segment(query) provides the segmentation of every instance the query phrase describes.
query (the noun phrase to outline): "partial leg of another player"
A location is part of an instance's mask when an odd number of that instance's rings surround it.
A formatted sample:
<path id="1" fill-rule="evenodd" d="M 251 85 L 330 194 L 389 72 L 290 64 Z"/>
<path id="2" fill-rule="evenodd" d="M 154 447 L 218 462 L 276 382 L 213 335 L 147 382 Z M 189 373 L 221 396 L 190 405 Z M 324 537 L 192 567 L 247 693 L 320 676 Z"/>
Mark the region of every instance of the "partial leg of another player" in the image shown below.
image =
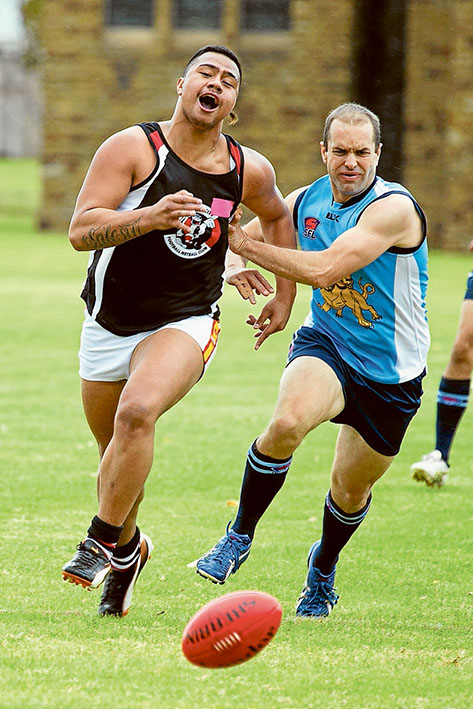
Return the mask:
<path id="1" fill-rule="evenodd" d="M 108 600 L 113 594 L 107 593 L 101 604 L 101 614 L 125 615 L 128 609 L 130 592 L 152 549 L 150 538 L 140 533 L 135 523 L 137 510 L 143 496 L 143 487 L 152 465 L 154 445 L 154 433 L 156 420 L 183 397 L 202 375 L 203 359 L 199 345 L 187 333 L 173 329 L 164 329 L 146 338 L 135 348 L 130 367 L 130 376 L 120 393 L 113 424 L 113 432 L 108 445 L 106 430 L 110 430 L 109 422 L 98 437 L 103 456 L 100 464 L 98 489 L 99 497 L 99 512 L 93 519 L 85 540 L 73 560 L 64 566 L 63 574 L 66 578 L 91 588 L 97 587 L 108 574 L 115 556 L 114 570 L 131 576 L 131 590 L 129 582 L 123 586 L 123 576 L 114 578 L 120 583 L 119 594 L 125 604 L 119 607 L 115 598 L 110 604 Z M 89 408 L 88 419 L 100 418 L 100 405 L 95 413 Z M 94 387 L 90 386 L 88 398 L 94 398 Z"/>
<path id="2" fill-rule="evenodd" d="M 292 460 L 292 454 L 310 430 L 339 413 L 345 404 L 341 385 L 333 370 L 323 361 L 315 357 L 303 356 L 295 359 L 287 367 L 282 376 L 278 399 L 273 416 L 265 432 L 251 445 L 247 456 L 240 496 L 239 510 L 233 526 L 228 525 L 226 533 L 213 548 L 197 561 L 196 569 L 199 574 L 216 583 L 224 583 L 231 573 L 235 573 L 248 556 L 257 523 L 283 485 Z"/>
<path id="3" fill-rule="evenodd" d="M 454 438 L 462 417 L 468 405 L 471 383 L 471 374 L 473 366 L 473 287 L 470 296 L 465 299 L 462 306 L 459 325 L 448 363 L 440 382 L 437 397 L 436 438 L 435 449 L 423 456 L 421 460 L 411 465 L 411 472 L 413 479 L 424 482 L 429 486 L 443 486 L 448 478 L 450 452 Z M 471 275 L 469 282 L 473 280 Z"/>
<path id="4" fill-rule="evenodd" d="M 373 450 L 351 426 L 342 425 L 338 436 L 331 476 L 331 486 L 325 500 L 321 540 L 314 543 L 309 550 L 308 559 L 308 570 L 304 586 L 296 607 L 296 614 L 303 617 L 320 618 L 328 616 L 338 599 L 334 586 L 336 565 L 340 553 L 364 519 L 370 507 L 372 485 L 385 473 L 394 458 L 382 455 Z"/>
<path id="5" fill-rule="evenodd" d="M 341 385 L 333 370 L 325 362 L 313 357 L 299 357 L 288 366 L 283 375 L 276 410 L 268 427 L 249 450 L 240 498 L 238 514 L 232 529 L 205 555 L 197 563 L 197 572 L 215 582 L 223 583 L 248 556 L 256 525 L 284 482 L 291 460 L 291 455 L 309 431 L 340 413 L 345 404 Z M 296 609 L 297 615 L 314 618 L 326 617 L 338 600 L 334 587 L 335 567 L 339 554 L 368 513 L 371 497 L 370 492 L 373 484 L 389 467 L 393 457 L 381 455 L 368 446 L 359 434 L 349 426 L 342 426 L 338 437 L 331 479 L 331 487 L 325 502 L 322 539 L 310 546 L 307 577 Z"/>

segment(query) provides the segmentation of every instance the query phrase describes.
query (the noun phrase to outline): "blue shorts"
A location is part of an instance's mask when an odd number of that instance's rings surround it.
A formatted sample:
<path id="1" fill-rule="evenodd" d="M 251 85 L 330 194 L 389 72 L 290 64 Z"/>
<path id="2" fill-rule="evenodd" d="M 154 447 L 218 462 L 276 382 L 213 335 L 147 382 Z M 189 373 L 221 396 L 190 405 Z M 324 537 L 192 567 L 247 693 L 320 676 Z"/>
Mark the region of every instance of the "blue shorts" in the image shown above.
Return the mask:
<path id="1" fill-rule="evenodd" d="M 341 383 L 345 399 L 345 406 L 342 412 L 331 420 L 336 423 L 349 425 L 357 431 L 369 446 L 382 455 L 393 456 L 397 454 L 409 423 L 419 408 L 422 392 L 422 380 L 425 375 L 425 371 L 417 377 L 401 384 L 385 384 L 368 379 L 349 366 L 341 357 L 330 338 L 307 326 L 302 326 L 294 334 L 288 357 L 287 365 L 299 356 L 315 356 L 327 363 L 333 370 Z"/>
<path id="2" fill-rule="evenodd" d="M 465 294 L 464 299 L 472 299 L 473 301 L 473 271 L 469 273 L 467 280 L 467 289 Z"/>

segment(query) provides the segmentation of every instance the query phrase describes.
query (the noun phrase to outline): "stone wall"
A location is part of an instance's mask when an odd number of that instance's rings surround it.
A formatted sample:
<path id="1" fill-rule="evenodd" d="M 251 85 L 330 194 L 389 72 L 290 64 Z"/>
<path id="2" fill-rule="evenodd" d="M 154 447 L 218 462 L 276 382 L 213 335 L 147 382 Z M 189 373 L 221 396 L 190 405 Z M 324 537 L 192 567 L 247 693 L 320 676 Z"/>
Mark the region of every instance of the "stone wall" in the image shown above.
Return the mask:
<path id="1" fill-rule="evenodd" d="M 409 18 L 406 108 L 405 174 L 407 186 L 411 188 L 425 208 L 429 222 L 430 244 L 451 249 L 464 249 L 473 236 L 473 181 L 468 168 L 469 157 L 473 151 L 473 95 L 471 79 L 473 75 L 473 5 L 469 0 L 441 1 L 411 0 Z"/>
<path id="2" fill-rule="evenodd" d="M 34 0 L 41 3 L 40 32 L 44 94 L 43 199 L 39 221 L 42 228 L 65 230 L 91 157 L 102 140 L 115 131 L 142 120 L 162 120 L 171 117 L 176 97 L 175 82 L 193 51 L 206 43 L 225 43 L 238 53 L 243 63 L 243 86 L 237 106 L 240 122 L 227 130 L 243 143 L 264 153 L 274 164 L 283 194 L 320 176 L 324 172 L 318 146 L 326 113 L 339 103 L 351 99 L 352 37 L 356 0 L 292 0 L 292 30 L 286 34 L 238 34 L 238 0 L 227 0 L 221 33 L 172 31 L 171 0 L 159 0 L 153 29 L 104 28 L 102 0 Z M 469 0 L 410 0 L 408 13 L 405 114 L 405 152 L 404 181 L 427 211 L 432 245 L 463 249 L 473 235 L 472 180 L 468 164 L 473 140 L 473 103 L 471 85 L 473 70 L 473 3 Z"/>

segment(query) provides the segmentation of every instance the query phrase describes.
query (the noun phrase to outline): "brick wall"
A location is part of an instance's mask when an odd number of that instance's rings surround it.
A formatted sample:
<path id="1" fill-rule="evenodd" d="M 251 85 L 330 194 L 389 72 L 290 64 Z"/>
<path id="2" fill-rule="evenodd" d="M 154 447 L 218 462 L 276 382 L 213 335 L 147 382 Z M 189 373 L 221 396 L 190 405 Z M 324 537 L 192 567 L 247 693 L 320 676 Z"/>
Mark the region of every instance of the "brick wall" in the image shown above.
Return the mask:
<path id="1" fill-rule="evenodd" d="M 264 153 L 275 166 L 281 190 L 285 193 L 324 174 L 318 146 L 326 113 L 339 103 L 349 99 L 352 64 L 351 41 L 356 0 L 292 0 L 292 31 L 282 35 L 238 35 L 238 0 L 227 0 L 222 33 L 173 32 L 171 20 L 171 0 L 159 0 L 154 29 L 112 29 L 103 27 L 102 0 L 41 0 L 40 39 L 44 51 L 42 64 L 44 93 L 43 200 L 39 222 L 43 228 L 65 230 L 90 159 L 102 140 L 115 131 L 142 120 L 162 120 L 171 117 L 176 97 L 175 83 L 192 51 L 207 43 L 223 43 L 233 48 L 243 61 L 244 81 L 237 108 L 240 119 L 236 126 L 227 129 L 241 142 Z M 473 73 L 473 3 L 469 0 L 411 0 L 408 13 L 407 92 L 405 104 L 405 182 L 426 209 L 433 245 L 462 249 L 473 235 L 472 183 L 469 165 L 473 136 L 473 100 L 470 86 Z"/>
<path id="2" fill-rule="evenodd" d="M 473 151 L 473 96 L 471 80 L 473 73 L 473 4 L 468 0 L 443 1 L 410 0 L 409 16 L 406 110 L 405 120 L 406 130 L 405 155 L 406 186 L 410 187 L 426 210 L 429 223 L 430 244 L 441 248 L 464 249 L 473 236 L 473 183 L 468 167 L 469 157 Z"/>

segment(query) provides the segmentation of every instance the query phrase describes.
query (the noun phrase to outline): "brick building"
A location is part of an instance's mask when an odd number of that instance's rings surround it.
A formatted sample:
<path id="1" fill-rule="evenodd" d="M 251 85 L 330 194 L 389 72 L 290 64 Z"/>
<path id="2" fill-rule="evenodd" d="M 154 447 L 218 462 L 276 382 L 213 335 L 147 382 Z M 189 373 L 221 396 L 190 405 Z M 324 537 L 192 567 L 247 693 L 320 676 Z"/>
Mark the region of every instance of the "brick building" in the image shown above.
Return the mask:
<path id="1" fill-rule="evenodd" d="M 176 99 L 175 83 L 192 51 L 207 43 L 228 45 L 238 53 L 243 63 L 243 86 L 237 106 L 240 122 L 227 130 L 243 143 L 263 152 L 275 166 L 283 194 L 324 174 L 317 147 L 324 117 L 338 103 L 357 99 L 379 113 L 384 127 L 385 154 L 380 165 L 379 174 L 389 178 L 397 177 L 412 190 L 428 214 L 431 245 L 462 250 L 473 236 L 473 182 L 470 162 L 473 149 L 473 3 L 469 0 L 301 0 L 30 0 L 25 12 L 37 20 L 43 83 L 44 115 L 42 161 L 43 196 L 39 224 L 46 229 L 66 229 L 79 187 L 91 158 L 101 141 L 114 131 L 143 120 L 169 119 Z"/>

